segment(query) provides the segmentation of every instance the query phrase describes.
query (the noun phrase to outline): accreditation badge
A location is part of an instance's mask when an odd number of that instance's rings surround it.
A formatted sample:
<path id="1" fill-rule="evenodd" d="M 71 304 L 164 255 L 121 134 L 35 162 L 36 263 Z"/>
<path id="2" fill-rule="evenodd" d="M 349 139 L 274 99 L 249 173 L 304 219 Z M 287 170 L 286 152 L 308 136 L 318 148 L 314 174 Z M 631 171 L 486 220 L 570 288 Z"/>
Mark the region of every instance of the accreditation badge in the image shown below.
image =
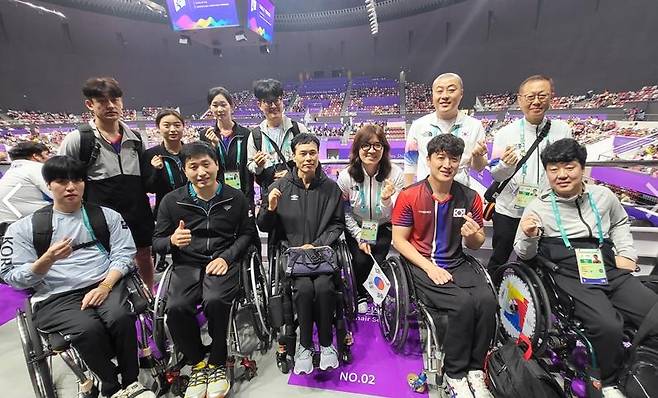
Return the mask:
<path id="1" fill-rule="evenodd" d="M 379 224 L 374 221 L 363 221 L 361 228 L 362 228 L 361 234 L 360 241 L 371 244 L 376 244 Z"/>
<path id="2" fill-rule="evenodd" d="M 539 189 L 538 185 L 530 184 L 521 184 L 515 197 L 514 204 L 515 208 L 523 208 L 527 207 L 530 202 L 538 195 Z"/>
<path id="3" fill-rule="evenodd" d="M 602 285 L 608 284 L 608 281 L 602 254 L 600 249 L 580 249 L 576 248 L 575 250 L 581 284 Z"/>
<path id="4" fill-rule="evenodd" d="M 241 190 L 241 185 L 239 172 L 233 171 L 228 171 L 230 172 L 225 172 L 224 175 L 225 184 L 231 187 L 236 189 Z"/>

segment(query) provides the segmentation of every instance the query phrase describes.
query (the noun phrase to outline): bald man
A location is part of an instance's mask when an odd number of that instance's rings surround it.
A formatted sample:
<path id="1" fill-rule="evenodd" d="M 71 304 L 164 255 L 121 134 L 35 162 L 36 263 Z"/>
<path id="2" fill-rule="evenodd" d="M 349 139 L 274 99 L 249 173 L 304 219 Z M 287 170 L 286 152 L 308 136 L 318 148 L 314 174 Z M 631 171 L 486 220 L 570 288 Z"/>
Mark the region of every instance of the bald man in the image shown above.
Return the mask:
<path id="1" fill-rule="evenodd" d="M 464 153 L 455 180 L 469 187 L 471 181 L 469 170 L 482 171 L 487 164 L 487 150 L 485 144 L 485 133 L 482 122 L 459 111 L 459 106 L 463 96 L 463 83 L 461 77 L 454 73 L 445 73 L 438 76 L 432 84 L 432 96 L 435 112 L 426 115 L 414 121 L 407 135 L 404 160 L 405 185 L 410 185 L 415 181 L 419 181 L 429 176 L 429 170 L 425 161 L 427 157 L 427 143 L 434 137 L 441 134 L 452 134 L 462 139 L 465 143 Z"/>

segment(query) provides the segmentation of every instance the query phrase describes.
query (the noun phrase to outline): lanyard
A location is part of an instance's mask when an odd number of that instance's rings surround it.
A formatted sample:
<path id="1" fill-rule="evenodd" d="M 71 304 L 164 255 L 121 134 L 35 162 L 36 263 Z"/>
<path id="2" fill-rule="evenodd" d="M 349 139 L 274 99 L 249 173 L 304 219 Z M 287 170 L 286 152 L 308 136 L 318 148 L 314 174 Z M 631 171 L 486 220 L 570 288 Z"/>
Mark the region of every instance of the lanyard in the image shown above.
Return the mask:
<path id="1" fill-rule="evenodd" d="M 171 168 L 170 164 L 166 161 L 166 157 L 163 161 L 167 174 L 170 185 L 173 190 L 175 187 L 175 182 Z"/>
<path id="2" fill-rule="evenodd" d="M 566 232 L 562 223 L 560 214 L 557 205 L 556 197 L 553 191 L 550 192 L 552 209 L 558 226 L 560 231 L 561 237 L 564 243 L 567 248 L 572 249 L 572 246 L 567 236 Z M 598 236 L 599 246 L 602 246 L 604 241 L 601 217 L 599 213 L 598 209 L 590 193 L 587 194 L 590 206 L 595 216 Z"/>
<path id="3" fill-rule="evenodd" d="M 226 163 L 224 152 L 228 155 L 230 147 L 230 142 L 231 144 L 233 139 L 229 142 L 229 147 L 227 148 L 224 147 L 223 141 L 220 137 L 220 139 L 217 146 L 221 164 L 223 169 L 227 170 Z M 242 151 L 242 144 L 241 146 L 242 139 L 238 137 L 237 157 L 236 162 L 238 170 L 240 167 L 240 163 Z"/>
<path id="4" fill-rule="evenodd" d="M 359 191 L 361 202 L 361 208 L 364 212 L 368 207 L 366 204 L 365 187 L 366 189 L 365 179 L 364 177 L 364 181 L 363 185 Z M 375 214 L 381 214 L 381 207 L 380 203 L 381 199 L 381 191 L 376 189 L 376 199 Z M 372 192 L 368 192 L 368 198 L 371 200 Z M 372 181 L 372 178 L 369 179 Z M 369 185 L 372 186 L 372 184 Z"/>
<path id="5" fill-rule="evenodd" d="M 84 225 L 91 237 L 92 241 L 97 241 L 96 245 L 100 252 L 106 255 L 110 255 L 109 254 L 103 245 L 97 239 L 91 225 L 89 218 L 85 209 L 82 205 L 81 211 Z"/>
<path id="6" fill-rule="evenodd" d="M 520 145 L 522 149 L 521 157 L 525 156 L 525 120 L 523 117 L 521 120 L 521 126 Z M 528 162 L 527 160 L 523 165 L 521 170 L 522 174 L 522 179 L 523 183 L 525 183 L 525 179 L 527 174 Z"/>

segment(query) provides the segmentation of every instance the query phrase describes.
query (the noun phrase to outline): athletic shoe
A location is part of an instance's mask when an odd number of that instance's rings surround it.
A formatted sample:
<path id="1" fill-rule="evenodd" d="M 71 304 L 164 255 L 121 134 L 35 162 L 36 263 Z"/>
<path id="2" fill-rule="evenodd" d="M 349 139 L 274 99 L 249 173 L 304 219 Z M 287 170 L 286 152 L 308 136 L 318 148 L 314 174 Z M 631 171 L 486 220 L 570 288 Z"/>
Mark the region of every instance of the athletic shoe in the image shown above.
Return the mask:
<path id="1" fill-rule="evenodd" d="M 300 345 L 295 355 L 294 362 L 295 360 L 294 371 L 295 374 L 311 374 L 313 370 L 313 350 L 310 350 Z"/>
<path id="2" fill-rule="evenodd" d="M 207 389 L 207 381 L 208 379 L 206 371 L 206 366 L 203 361 L 192 368 L 187 388 L 185 392 L 184 398 L 205 398 Z"/>
<path id="3" fill-rule="evenodd" d="M 111 396 L 111 398 L 156 398 L 156 394 L 146 388 L 138 382 L 134 382 L 125 389 L 119 391 Z"/>
<path id="4" fill-rule="evenodd" d="M 474 370 L 467 373 L 467 379 L 472 391 L 475 398 L 494 398 L 486 385 L 485 380 L 484 372 L 480 370 Z"/>
<path id="5" fill-rule="evenodd" d="M 454 379 L 444 374 L 444 387 L 443 385 L 445 396 L 451 398 L 474 398 L 470 388 L 466 377 L 458 379 Z"/>
<path id="6" fill-rule="evenodd" d="M 626 398 L 626 396 L 621 392 L 617 386 L 609 386 L 603 388 L 602 391 L 603 398 Z"/>
<path id="7" fill-rule="evenodd" d="M 339 364 L 337 352 L 333 345 L 326 347 L 321 347 L 320 364 L 319 366 L 321 370 L 334 369 L 338 368 Z"/>
<path id="8" fill-rule="evenodd" d="M 207 370 L 207 398 L 224 398 L 228 393 L 230 389 L 230 383 L 227 378 L 226 373 L 226 366 L 220 366 L 208 365 Z"/>

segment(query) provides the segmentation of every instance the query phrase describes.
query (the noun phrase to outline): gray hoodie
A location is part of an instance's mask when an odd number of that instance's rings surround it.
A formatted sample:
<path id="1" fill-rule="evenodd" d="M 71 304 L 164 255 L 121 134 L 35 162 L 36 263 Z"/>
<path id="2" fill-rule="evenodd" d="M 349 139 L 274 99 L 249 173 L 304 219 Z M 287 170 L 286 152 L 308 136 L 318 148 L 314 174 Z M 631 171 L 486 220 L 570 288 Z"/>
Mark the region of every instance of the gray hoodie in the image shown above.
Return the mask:
<path id="1" fill-rule="evenodd" d="M 585 184 L 583 193 L 575 197 L 567 198 L 556 196 L 556 200 L 563 226 L 569 239 L 584 238 L 598 238 L 595 216 L 589 202 L 588 195 L 591 195 L 600 214 L 604 238 L 612 240 L 616 254 L 637 261 L 637 254 L 633 244 L 628 216 L 615 194 L 608 188 L 601 186 Z M 519 224 L 516 234 L 514 248 L 518 256 L 523 260 L 527 260 L 536 256 L 540 238 L 558 238 L 562 237 L 551 206 L 550 188 L 545 190 L 527 206 L 523 213 L 523 217 L 533 214 L 541 220 L 541 225 L 544 230 L 541 237 L 527 237 Z"/>

